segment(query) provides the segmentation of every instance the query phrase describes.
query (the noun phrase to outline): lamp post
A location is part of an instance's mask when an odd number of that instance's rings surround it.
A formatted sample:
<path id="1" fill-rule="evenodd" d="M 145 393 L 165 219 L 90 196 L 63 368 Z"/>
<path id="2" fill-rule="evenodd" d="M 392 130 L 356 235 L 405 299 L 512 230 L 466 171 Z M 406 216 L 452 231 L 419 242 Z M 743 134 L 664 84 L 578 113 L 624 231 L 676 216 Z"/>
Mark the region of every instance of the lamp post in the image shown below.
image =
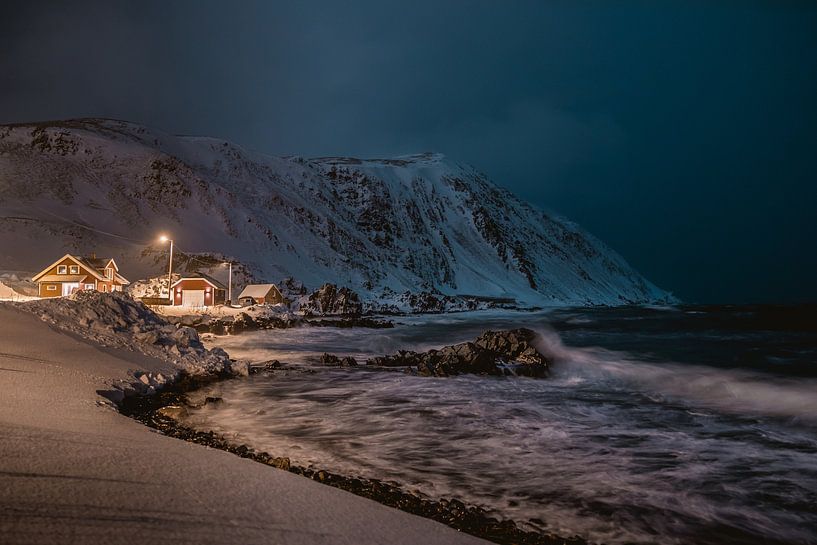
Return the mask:
<path id="1" fill-rule="evenodd" d="M 173 303 L 172 282 L 172 270 L 173 248 L 173 240 L 164 235 L 162 235 L 159 240 L 162 244 L 169 241 L 170 245 L 168 275 L 168 293 L 169 303 L 172 307 Z"/>
<path id="2" fill-rule="evenodd" d="M 228 283 L 228 302 L 229 306 L 232 306 L 232 262 L 225 262 L 225 264 L 229 266 Z"/>

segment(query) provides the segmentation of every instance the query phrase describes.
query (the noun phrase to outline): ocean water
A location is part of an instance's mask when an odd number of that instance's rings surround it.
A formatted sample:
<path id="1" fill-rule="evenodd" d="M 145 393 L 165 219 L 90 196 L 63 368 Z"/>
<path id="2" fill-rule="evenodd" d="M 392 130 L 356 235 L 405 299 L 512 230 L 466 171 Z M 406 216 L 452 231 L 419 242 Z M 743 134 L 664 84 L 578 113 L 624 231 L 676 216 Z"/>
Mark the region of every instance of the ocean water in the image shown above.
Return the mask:
<path id="1" fill-rule="evenodd" d="M 191 423 L 304 465 L 312 465 L 338 473 L 390 480 L 434 498 L 455 497 L 536 529 L 582 537 L 597 543 L 817 543 L 817 309 L 804 307 L 679 307 L 470 313 L 397 319 L 398 326 L 389 330 L 307 328 L 246 333 L 214 340 L 234 356 L 260 361 L 276 359 L 296 365 L 298 369 L 217 384 L 211 394 L 223 397 L 226 403 L 207 406 L 191 415 Z M 364 359 L 402 349 L 422 350 L 472 339 L 485 330 L 528 327 L 541 333 L 540 349 L 555 359 L 550 379 L 479 377 L 425 378 L 398 372 L 322 368 L 316 361 L 324 351 Z"/>

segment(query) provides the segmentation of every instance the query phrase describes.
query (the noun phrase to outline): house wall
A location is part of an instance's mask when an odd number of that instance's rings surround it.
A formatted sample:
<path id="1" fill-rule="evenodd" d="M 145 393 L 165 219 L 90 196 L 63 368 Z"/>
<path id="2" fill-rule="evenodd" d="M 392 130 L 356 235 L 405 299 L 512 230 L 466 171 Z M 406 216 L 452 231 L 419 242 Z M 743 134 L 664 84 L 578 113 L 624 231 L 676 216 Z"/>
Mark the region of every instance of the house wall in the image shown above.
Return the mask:
<path id="1" fill-rule="evenodd" d="M 107 270 L 109 269 L 112 271 L 111 278 L 104 281 L 97 281 L 97 290 L 105 292 L 122 291 L 122 285 L 115 280 L 114 280 L 116 273 L 116 269 L 111 266 L 101 271 L 103 275 L 107 277 Z"/>
<path id="2" fill-rule="evenodd" d="M 78 266 L 76 262 L 75 262 L 69 258 L 65 258 L 58 263 L 53 267 L 46 272 L 46 275 L 54 275 L 58 274 L 58 266 L 64 266 L 69 267 L 66 274 L 70 274 L 70 266 Z M 79 266 L 79 274 L 89 275 L 93 276 L 91 272 L 86 268 L 80 265 Z"/>
<path id="3" fill-rule="evenodd" d="M 174 287 L 173 305 L 181 305 L 183 301 L 182 292 L 186 290 L 192 290 L 205 291 L 205 306 L 211 306 L 217 304 L 223 304 L 225 301 L 225 290 L 217 288 L 213 288 L 209 283 L 203 280 L 192 279 L 188 280 L 183 280 Z M 210 290 L 208 293 L 208 287 Z"/>
<path id="4" fill-rule="evenodd" d="M 282 295 L 278 289 L 273 286 L 270 290 L 265 296 L 261 302 L 269 304 L 279 304 L 284 303 L 284 299 Z"/>
<path id="5" fill-rule="evenodd" d="M 253 297 L 255 304 L 280 304 L 285 302 L 284 298 L 280 292 L 277 288 L 273 286 L 263 297 Z"/>
<path id="6" fill-rule="evenodd" d="M 55 282 L 41 282 L 37 285 L 39 286 L 39 291 L 38 295 L 43 298 L 54 297 L 58 297 L 62 295 L 61 283 Z M 47 286 L 54 286 L 54 290 L 49 290 Z"/>
<path id="7" fill-rule="evenodd" d="M 113 281 L 97 281 L 97 285 L 96 289 L 99 291 L 105 292 L 118 291 L 122 291 L 122 285 L 119 284 Z"/>
<path id="8" fill-rule="evenodd" d="M 83 266 L 78 264 L 69 258 L 65 258 L 58 263 L 44 274 L 47 275 L 57 275 L 60 266 L 67 266 L 67 271 L 66 275 L 71 275 L 70 266 L 79 266 L 79 275 L 85 275 L 90 277 L 89 283 L 96 283 L 96 278 L 88 269 Z M 44 298 L 51 297 L 58 297 L 62 296 L 62 287 L 60 282 L 38 282 L 39 296 Z M 49 291 L 48 285 L 57 287 Z M 79 289 L 83 289 L 82 285 Z"/>

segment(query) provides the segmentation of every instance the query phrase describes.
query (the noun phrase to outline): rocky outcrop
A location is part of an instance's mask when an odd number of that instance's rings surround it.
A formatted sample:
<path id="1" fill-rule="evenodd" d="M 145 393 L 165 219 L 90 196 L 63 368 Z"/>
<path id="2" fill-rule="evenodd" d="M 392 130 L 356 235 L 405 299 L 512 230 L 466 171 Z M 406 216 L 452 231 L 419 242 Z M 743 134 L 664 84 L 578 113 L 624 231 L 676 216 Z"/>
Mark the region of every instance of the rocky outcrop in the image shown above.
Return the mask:
<path id="1" fill-rule="evenodd" d="M 487 331 L 476 340 L 474 344 L 479 347 L 490 352 L 500 355 L 508 360 L 531 365 L 548 365 L 548 360 L 531 344 L 539 337 L 533 330 L 523 328 L 513 330 L 496 332 Z"/>
<path id="2" fill-rule="evenodd" d="M 348 288 L 344 287 L 338 288 L 335 284 L 327 283 L 310 295 L 305 303 L 301 305 L 301 310 L 307 314 L 312 313 L 322 315 L 361 315 L 363 306 L 357 293 Z"/>
<path id="3" fill-rule="evenodd" d="M 287 277 L 276 284 L 284 299 L 291 302 L 296 301 L 307 294 L 307 290 L 303 283 L 292 277 Z"/>
<path id="4" fill-rule="evenodd" d="M 321 362 L 323 365 L 335 367 L 354 367 L 358 365 L 357 360 L 353 357 L 349 356 L 341 358 L 337 356 L 332 354 L 324 353 L 321 357 Z"/>
<path id="5" fill-rule="evenodd" d="M 470 295 L 448 295 L 433 291 L 423 291 L 398 293 L 386 288 L 378 297 L 364 302 L 364 313 L 371 314 L 413 314 L 459 312 L 500 308 L 514 309 L 520 306 L 514 298 L 493 297 Z"/>
<path id="6" fill-rule="evenodd" d="M 367 361 L 367 365 L 386 367 L 405 367 L 415 369 L 418 374 L 425 376 L 449 376 L 462 374 L 507 375 L 538 377 L 546 377 L 549 372 L 550 360 L 536 349 L 533 343 L 538 337 L 532 330 L 521 328 L 515 330 L 495 332 L 487 331 L 473 342 L 462 343 L 422 353 L 407 351 L 400 351 L 393 355 L 372 358 Z"/>
<path id="7" fill-rule="evenodd" d="M 218 335 L 235 334 L 247 331 L 253 331 L 269 329 L 284 329 L 303 326 L 348 328 L 357 327 L 374 329 L 394 327 L 394 322 L 358 316 L 348 316 L 323 319 L 309 319 L 289 314 L 275 315 L 261 315 L 253 316 L 242 311 L 234 317 L 227 317 L 217 318 L 205 316 L 183 316 L 179 318 L 168 317 L 169 321 L 182 325 L 188 325 L 200 333 L 210 333 Z"/>

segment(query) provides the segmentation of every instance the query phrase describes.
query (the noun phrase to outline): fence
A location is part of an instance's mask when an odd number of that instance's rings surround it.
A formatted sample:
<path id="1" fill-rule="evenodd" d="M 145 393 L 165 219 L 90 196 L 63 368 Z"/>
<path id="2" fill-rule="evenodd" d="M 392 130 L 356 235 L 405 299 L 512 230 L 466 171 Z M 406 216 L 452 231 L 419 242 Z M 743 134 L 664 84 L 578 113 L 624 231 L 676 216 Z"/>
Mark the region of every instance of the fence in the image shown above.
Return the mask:
<path id="1" fill-rule="evenodd" d="M 166 306 L 170 305 L 170 300 L 166 297 L 142 297 L 138 299 L 140 299 L 145 305 L 150 306 Z"/>

